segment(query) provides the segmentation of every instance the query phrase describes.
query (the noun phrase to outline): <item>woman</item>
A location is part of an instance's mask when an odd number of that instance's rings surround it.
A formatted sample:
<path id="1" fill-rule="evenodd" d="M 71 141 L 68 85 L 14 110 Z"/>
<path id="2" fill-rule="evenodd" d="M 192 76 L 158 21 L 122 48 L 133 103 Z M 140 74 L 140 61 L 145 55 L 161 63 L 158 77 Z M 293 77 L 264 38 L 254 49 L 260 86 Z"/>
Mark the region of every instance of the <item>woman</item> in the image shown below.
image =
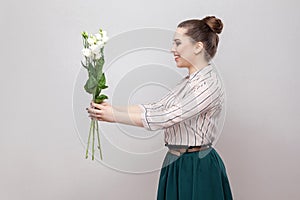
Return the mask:
<path id="1" fill-rule="evenodd" d="M 220 80 L 210 61 L 216 54 L 219 39 L 217 34 L 222 32 L 223 24 L 221 20 L 213 16 L 207 16 L 201 20 L 193 19 L 184 21 L 179 24 L 174 35 L 174 42 L 171 51 L 178 67 L 188 69 L 189 74 L 180 81 L 173 90 L 172 90 L 157 102 L 149 104 L 132 105 L 124 108 L 112 106 L 106 102 L 99 104 L 91 103 L 91 107 L 88 108 L 89 116 L 100 121 L 114 122 L 143 127 L 149 130 L 153 130 L 164 129 L 164 136 L 165 143 L 169 150 L 165 157 L 160 174 L 157 196 L 157 200 L 215 200 L 232 199 L 231 191 L 224 164 L 220 156 L 212 146 L 215 140 L 217 125 L 223 105 L 224 97 L 224 91 Z"/>

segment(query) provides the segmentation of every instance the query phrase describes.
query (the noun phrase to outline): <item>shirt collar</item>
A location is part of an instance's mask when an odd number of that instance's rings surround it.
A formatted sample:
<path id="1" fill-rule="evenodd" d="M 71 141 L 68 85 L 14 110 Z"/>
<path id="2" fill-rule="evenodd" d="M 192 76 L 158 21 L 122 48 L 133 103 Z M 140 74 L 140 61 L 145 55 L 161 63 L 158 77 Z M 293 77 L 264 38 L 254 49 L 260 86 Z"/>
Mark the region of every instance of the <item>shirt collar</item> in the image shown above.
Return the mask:
<path id="1" fill-rule="evenodd" d="M 212 69 L 212 65 L 210 64 L 208 64 L 208 65 L 194 72 L 193 73 L 186 76 L 186 79 L 191 80 L 196 76 L 201 75 L 199 74 L 204 74 Z"/>

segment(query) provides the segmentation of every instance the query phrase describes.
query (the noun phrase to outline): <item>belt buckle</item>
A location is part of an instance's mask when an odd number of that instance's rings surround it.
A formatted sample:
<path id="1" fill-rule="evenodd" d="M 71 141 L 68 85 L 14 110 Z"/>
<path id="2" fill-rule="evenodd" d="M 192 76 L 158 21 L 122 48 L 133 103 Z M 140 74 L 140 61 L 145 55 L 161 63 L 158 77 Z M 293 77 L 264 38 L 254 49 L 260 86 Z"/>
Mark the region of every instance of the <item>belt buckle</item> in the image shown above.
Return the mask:
<path id="1" fill-rule="evenodd" d="M 180 155 L 181 157 L 182 152 L 171 149 L 169 149 L 168 152 L 179 157 Z"/>

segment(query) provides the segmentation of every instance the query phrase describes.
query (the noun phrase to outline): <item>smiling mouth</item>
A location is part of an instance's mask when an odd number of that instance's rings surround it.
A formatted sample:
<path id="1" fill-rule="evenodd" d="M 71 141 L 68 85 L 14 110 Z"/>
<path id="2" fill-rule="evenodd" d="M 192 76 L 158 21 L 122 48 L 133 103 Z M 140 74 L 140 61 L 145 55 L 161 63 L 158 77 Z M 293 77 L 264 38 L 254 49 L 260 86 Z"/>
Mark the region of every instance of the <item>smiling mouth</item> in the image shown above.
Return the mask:
<path id="1" fill-rule="evenodd" d="M 178 55 L 174 55 L 174 59 L 177 60 L 181 57 Z"/>

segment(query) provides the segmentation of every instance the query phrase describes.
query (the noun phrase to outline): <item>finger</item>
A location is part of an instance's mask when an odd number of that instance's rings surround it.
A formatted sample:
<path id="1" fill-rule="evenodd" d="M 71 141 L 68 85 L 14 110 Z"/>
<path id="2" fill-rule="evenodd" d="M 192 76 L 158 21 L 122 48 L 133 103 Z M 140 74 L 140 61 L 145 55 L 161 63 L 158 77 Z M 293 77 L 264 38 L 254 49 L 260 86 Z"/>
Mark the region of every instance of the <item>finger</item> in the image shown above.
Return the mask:
<path id="1" fill-rule="evenodd" d="M 92 108 L 87 108 L 88 113 L 94 113 L 94 109 Z"/>
<path id="2" fill-rule="evenodd" d="M 100 105 L 106 106 L 110 104 L 106 102 L 102 102 Z"/>
<path id="3" fill-rule="evenodd" d="M 97 104 L 92 101 L 91 104 L 92 107 L 97 108 L 98 108 L 99 104 Z"/>
<path id="4" fill-rule="evenodd" d="M 90 102 L 90 107 L 95 108 L 99 105 L 100 104 L 98 104 L 93 101 Z"/>
<path id="5" fill-rule="evenodd" d="M 95 116 L 91 114 L 87 117 L 89 117 L 93 119 L 97 119 L 97 121 L 99 117 Z"/>
<path id="6" fill-rule="evenodd" d="M 101 115 L 102 111 L 97 109 L 89 108 L 87 110 L 90 115 L 95 116 Z"/>
<path id="7" fill-rule="evenodd" d="M 100 109 L 100 110 L 104 108 L 104 105 L 100 104 L 92 103 L 92 107 L 93 106 L 96 108 Z"/>

